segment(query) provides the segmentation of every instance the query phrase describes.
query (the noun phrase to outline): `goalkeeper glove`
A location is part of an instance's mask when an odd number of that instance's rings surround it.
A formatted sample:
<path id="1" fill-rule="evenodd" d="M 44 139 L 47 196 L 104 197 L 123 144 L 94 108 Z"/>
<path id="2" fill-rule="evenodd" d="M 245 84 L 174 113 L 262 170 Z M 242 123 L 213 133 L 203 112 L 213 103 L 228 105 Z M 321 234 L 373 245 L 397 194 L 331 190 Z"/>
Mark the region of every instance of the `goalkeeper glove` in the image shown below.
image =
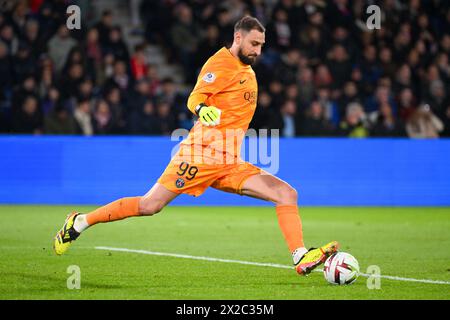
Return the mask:
<path id="1" fill-rule="evenodd" d="M 198 116 L 201 123 L 205 126 L 216 126 L 216 125 L 220 124 L 220 122 L 221 110 L 213 106 L 208 106 L 204 103 L 200 103 L 195 109 L 195 111 Z"/>

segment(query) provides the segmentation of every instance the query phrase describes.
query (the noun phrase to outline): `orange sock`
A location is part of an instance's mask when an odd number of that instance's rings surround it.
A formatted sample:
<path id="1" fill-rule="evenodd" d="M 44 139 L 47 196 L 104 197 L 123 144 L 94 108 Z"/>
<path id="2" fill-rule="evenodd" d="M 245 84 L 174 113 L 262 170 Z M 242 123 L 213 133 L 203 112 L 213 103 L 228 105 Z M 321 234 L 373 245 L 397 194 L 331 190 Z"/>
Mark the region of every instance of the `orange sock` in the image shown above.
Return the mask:
<path id="1" fill-rule="evenodd" d="M 139 201 L 141 197 L 128 197 L 126 198 L 122 198 L 99 208 L 90 213 L 86 214 L 86 220 L 89 225 L 90 226 L 95 224 L 120 220 L 133 216 L 139 216 Z"/>
<path id="2" fill-rule="evenodd" d="M 302 228 L 302 223 L 298 211 L 298 205 L 277 205 L 276 209 L 279 225 L 286 241 L 288 246 L 291 253 L 296 249 L 304 247 Z"/>

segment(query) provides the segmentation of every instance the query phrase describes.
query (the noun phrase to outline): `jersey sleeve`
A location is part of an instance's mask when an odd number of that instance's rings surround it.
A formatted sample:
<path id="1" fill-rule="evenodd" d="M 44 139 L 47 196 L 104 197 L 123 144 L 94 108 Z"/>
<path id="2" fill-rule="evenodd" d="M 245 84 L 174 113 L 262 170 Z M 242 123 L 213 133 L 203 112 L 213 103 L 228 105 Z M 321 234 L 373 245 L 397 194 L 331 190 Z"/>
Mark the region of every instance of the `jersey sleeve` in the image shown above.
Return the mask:
<path id="1" fill-rule="evenodd" d="M 199 75 L 195 86 L 188 99 L 188 108 L 195 114 L 195 107 L 199 104 L 205 102 L 210 97 L 216 94 L 232 84 L 232 82 L 237 72 L 230 66 L 224 63 L 211 61 L 213 62 L 208 61 L 202 69 Z"/>

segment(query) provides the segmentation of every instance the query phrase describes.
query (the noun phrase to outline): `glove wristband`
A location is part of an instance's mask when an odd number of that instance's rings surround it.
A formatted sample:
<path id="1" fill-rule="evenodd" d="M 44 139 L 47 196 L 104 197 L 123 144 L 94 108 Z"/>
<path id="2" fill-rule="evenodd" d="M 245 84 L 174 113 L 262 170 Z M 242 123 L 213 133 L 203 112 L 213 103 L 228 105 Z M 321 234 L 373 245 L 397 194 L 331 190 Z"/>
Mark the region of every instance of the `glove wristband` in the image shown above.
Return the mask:
<path id="1" fill-rule="evenodd" d="M 200 110 L 204 107 L 208 107 L 207 106 L 205 103 L 201 103 L 195 107 L 195 112 L 198 117 L 199 115 Z"/>

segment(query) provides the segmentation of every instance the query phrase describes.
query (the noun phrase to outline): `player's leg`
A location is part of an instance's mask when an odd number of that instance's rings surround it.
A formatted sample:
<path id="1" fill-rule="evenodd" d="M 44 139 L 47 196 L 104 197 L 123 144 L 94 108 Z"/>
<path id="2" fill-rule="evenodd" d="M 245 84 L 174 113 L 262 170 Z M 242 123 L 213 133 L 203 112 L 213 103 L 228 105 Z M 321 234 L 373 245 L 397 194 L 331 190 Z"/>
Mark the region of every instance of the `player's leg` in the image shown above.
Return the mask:
<path id="1" fill-rule="evenodd" d="M 77 239 L 81 232 L 90 227 L 98 223 L 103 223 L 116 221 L 135 216 L 148 216 L 153 215 L 159 212 L 178 195 L 157 182 L 146 195 L 139 197 L 134 197 L 122 198 L 101 207 L 87 214 L 82 214 L 75 212 L 68 216 L 62 228 L 56 235 L 54 239 L 54 250 L 59 255 L 63 254 L 68 248 L 73 241 Z"/>
<path id="2" fill-rule="evenodd" d="M 242 184 L 240 191 L 241 194 L 273 202 L 276 207 L 276 211 L 279 225 L 293 258 L 294 264 L 298 273 L 304 275 L 310 273 L 312 270 L 325 261 L 328 256 L 337 251 L 338 247 L 338 243 L 334 241 L 327 244 L 317 249 L 313 248 L 309 250 L 305 248 L 303 240 L 302 223 L 298 212 L 297 197 L 297 192 L 294 188 L 284 181 L 270 174 L 264 172 L 261 174 L 255 174 L 246 179 Z"/>
<path id="3" fill-rule="evenodd" d="M 297 205 L 297 191 L 284 181 L 247 162 L 236 165 L 225 171 L 226 175 L 215 181 L 212 187 L 226 192 L 235 193 L 273 202 L 276 206 L 277 215 L 280 227 L 290 250 L 293 254 L 295 260 L 299 260 L 301 256 L 307 252 L 303 244 L 302 227 Z"/>
<path id="4" fill-rule="evenodd" d="M 75 222 L 75 230 L 79 226 L 82 231 L 88 227 L 96 224 L 120 220 L 134 216 L 140 216 L 153 215 L 159 212 L 170 202 L 175 198 L 178 194 L 166 189 L 166 188 L 158 183 L 156 183 L 144 196 L 138 197 L 122 198 L 97 209 L 92 212 L 85 215 L 80 215 Z M 78 226 L 78 219 L 81 222 Z"/>
<path id="5" fill-rule="evenodd" d="M 303 239 L 302 224 L 298 210 L 297 200 L 298 201 L 297 191 L 286 182 L 270 174 L 263 172 L 264 173 L 254 175 L 246 179 L 241 188 L 240 194 L 272 202 L 275 204 L 276 211 L 279 225 L 290 251 L 293 255 L 294 263 L 298 261 L 307 251 L 305 247 Z"/>

